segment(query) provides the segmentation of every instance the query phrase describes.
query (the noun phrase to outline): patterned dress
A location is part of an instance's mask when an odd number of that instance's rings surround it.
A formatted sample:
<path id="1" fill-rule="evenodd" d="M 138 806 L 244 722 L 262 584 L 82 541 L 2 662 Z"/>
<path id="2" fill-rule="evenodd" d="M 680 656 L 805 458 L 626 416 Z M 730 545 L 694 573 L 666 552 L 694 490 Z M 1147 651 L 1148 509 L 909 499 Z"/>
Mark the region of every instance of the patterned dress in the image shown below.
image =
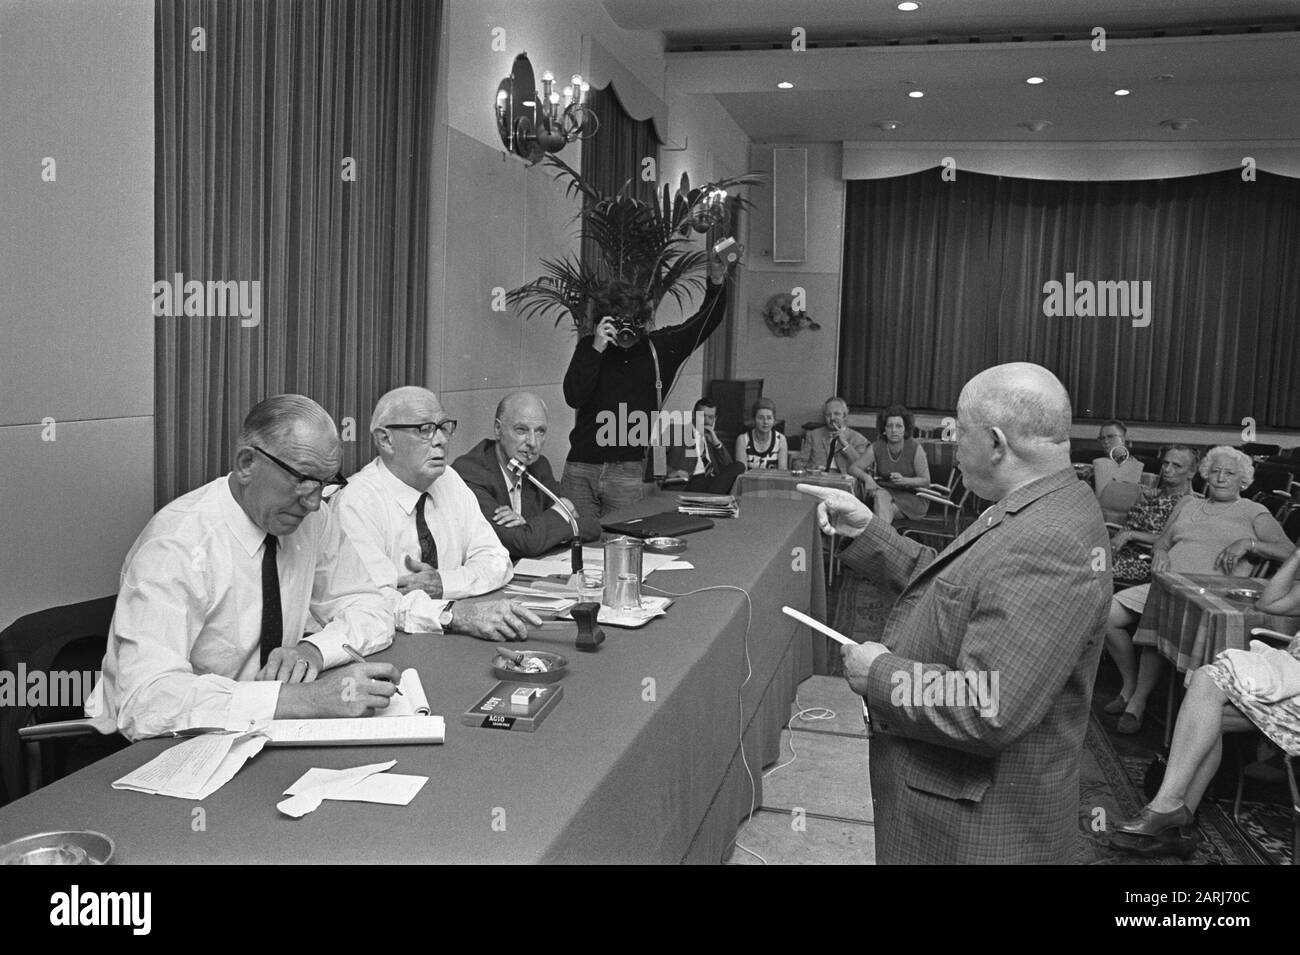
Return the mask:
<path id="1" fill-rule="evenodd" d="M 1169 516 L 1177 503 L 1188 491 L 1175 495 L 1167 495 L 1148 489 L 1140 501 L 1131 508 L 1125 522 L 1125 529 L 1158 535 L 1162 532 Z M 1150 582 L 1150 560 L 1141 559 L 1145 552 L 1149 557 L 1149 549 L 1145 550 L 1135 542 L 1129 542 L 1113 555 L 1113 575 L 1116 582 L 1127 584 L 1138 584 Z"/>
<path id="2" fill-rule="evenodd" d="M 1300 696 L 1272 703 L 1262 702 L 1244 697 L 1234 678 L 1231 668 L 1224 663 L 1216 662 L 1208 665 L 1209 674 L 1215 683 L 1229 698 L 1233 704 L 1275 744 L 1291 756 L 1300 756 Z M 1300 658 L 1300 638 L 1293 639 L 1287 650 L 1293 657 Z"/>
<path id="3" fill-rule="evenodd" d="M 745 445 L 746 465 L 749 470 L 762 469 L 777 469 L 779 461 L 779 454 L 781 438 L 779 433 L 774 430 L 770 435 L 768 447 L 764 450 L 758 450 L 757 439 L 754 430 L 745 432 Z"/>

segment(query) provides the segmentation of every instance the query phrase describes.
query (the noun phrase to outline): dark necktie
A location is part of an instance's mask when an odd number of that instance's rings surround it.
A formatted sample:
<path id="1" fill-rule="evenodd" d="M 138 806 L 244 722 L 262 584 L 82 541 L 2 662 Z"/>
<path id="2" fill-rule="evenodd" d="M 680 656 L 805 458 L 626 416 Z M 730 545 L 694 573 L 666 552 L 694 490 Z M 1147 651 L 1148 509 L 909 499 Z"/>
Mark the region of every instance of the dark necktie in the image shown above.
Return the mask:
<path id="1" fill-rule="evenodd" d="M 709 475 L 712 473 L 712 463 L 708 440 L 706 436 L 702 443 L 701 454 L 704 474 Z"/>
<path id="2" fill-rule="evenodd" d="M 282 613 L 276 552 L 279 540 L 273 535 L 268 534 L 264 541 L 264 551 L 262 563 L 262 603 L 260 645 L 260 664 L 265 665 L 272 650 L 282 645 L 283 639 Z"/>
<path id="3" fill-rule="evenodd" d="M 840 442 L 838 436 L 832 438 L 828 450 L 826 468 L 828 470 L 837 468 L 836 459 Z"/>
<path id="4" fill-rule="evenodd" d="M 425 504 L 429 497 L 428 492 L 423 492 L 420 497 L 415 508 L 415 519 L 418 539 L 420 544 L 422 562 L 434 568 L 438 568 L 437 546 L 425 520 L 424 511 Z"/>

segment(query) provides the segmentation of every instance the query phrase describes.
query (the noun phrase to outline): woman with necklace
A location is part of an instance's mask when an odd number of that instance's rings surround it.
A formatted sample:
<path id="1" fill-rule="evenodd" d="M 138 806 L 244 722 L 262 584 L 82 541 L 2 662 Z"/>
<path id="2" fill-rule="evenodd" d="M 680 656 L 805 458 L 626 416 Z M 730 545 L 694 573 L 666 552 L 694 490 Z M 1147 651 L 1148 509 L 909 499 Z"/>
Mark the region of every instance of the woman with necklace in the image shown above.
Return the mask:
<path id="1" fill-rule="evenodd" d="M 861 482 L 876 515 L 889 524 L 901 518 L 918 519 L 928 511 L 928 503 L 910 490 L 930 487 L 930 477 L 928 463 L 923 447 L 912 439 L 913 417 L 902 405 L 891 405 L 878 415 L 877 423 L 880 436 L 848 471 Z M 881 486 L 881 481 L 888 481 L 888 486 Z"/>
<path id="2" fill-rule="evenodd" d="M 1223 445 L 1208 452 L 1198 471 L 1206 481 L 1204 498 L 1187 495 L 1175 506 L 1164 529 L 1153 545 L 1152 574 L 1167 571 L 1195 574 L 1249 575 L 1252 561 L 1262 559 L 1285 560 L 1295 549 L 1275 517 L 1261 504 L 1241 497 L 1241 492 L 1253 482 L 1254 470 L 1250 457 L 1235 449 Z M 1123 706 L 1118 732 L 1131 735 L 1141 729 L 1148 696 L 1159 680 L 1162 664 L 1154 646 L 1143 646 L 1136 673 L 1131 667 L 1134 643 L 1127 630 L 1140 619 L 1149 591 L 1149 584 L 1120 591 L 1113 596 L 1106 643 L 1121 670 L 1123 682 L 1120 696 L 1106 707 L 1111 713 Z"/>
<path id="3" fill-rule="evenodd" d="M 786 470 L 788 466 L 788 444 L 784 435 L 775 431 L 776 411 L 774 402 L 768 398 L 760 398 L 751 409 L 754 427 L 737 435 L 734 460 L 744 465 L 748 469 L 775 469 Z"/>

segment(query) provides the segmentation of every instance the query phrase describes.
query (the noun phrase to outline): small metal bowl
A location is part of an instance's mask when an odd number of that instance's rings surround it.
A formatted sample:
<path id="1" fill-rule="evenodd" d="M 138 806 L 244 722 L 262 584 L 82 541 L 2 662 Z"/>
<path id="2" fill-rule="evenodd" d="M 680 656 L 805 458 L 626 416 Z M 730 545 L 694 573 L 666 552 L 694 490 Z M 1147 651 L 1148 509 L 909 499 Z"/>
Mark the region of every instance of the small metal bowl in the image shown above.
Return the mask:
<path id="1" fill-rule="evenodd" d="M 671 555 L 684 552 L 687 548 L 687 542 L 681 538 L 662 536 L 645 539 L 645 549 L 654 553 Z"/>
<path id="2" fill-rule="evenodd" d="M 100 865 L 109 863 L 114 853 L 114 843 L 108 836 L 94 831 L 68 830 L 42 833 L 20 838 L 0 847 L 0 865 Z"/>
<path id="3" fill-rule="evenodd" d="M 1252 589 L 1244 588 L 1238 588 L 1227 591 L 1225 595 L 1228 598 L 1240 601 L 1252 601 L 1257 600 L 1261 592 Z"/>
<path id="4" fill-rule="evenodd" d="M 544 663 L 547 667 L 546 671 L 536 672 L 527 670 L 525 666 L 498 652 L 494 657 L 492 663 L 494 675 L 503 680 L 520 680 L 526 682 L 543 683 L 558 682 L 567 672 L 568 659 L 562 655 L 547 651 L 522 650 L 518 652 L 526 659 L 536 659 Z"/>

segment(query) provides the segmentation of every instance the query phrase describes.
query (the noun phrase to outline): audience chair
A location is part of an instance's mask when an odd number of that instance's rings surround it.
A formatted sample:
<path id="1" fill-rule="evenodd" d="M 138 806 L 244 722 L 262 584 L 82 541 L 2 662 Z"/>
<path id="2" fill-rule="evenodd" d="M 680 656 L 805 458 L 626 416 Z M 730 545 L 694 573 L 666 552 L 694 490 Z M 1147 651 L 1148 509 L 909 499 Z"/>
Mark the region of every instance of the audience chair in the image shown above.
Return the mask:
<path id="1" fill-rule="evenodd" d="M 934 537 L 944 541 L 950 541 L 956 538 L 975 517 L 970 511 L 970 504 L 973 498 L 962 482 L 959 468 L 954 465 L 951 469 L 946 484 L 932 484 L 929 489 L 918 490 L 916 495 L 930 503 L 930 513 L 915 519 L 903 519 L 895 524 L 895 528 L 901 535 L 916 538 Z"/>
<path id="2" fill-rule="evenodd" d="M 92 761 L 126 744 L 121 737 L 104 737 L 82 720 L 82 707 L 20 706 L 0 708 L 0 805 L 38 787 L 45 775 L 62 776 L 69 764 Z M 0 633 L 0 668 L 15 672 L 22 666 L 29 672 L 99 672 L 116 599 L 115 595 L 27 614 Z M 66 720 L 77 727 L 57 736 L 98 736 L 98 746 L 67 742 L 44 753 L 34 741 L 41 727 L 63 726 Z"/>

